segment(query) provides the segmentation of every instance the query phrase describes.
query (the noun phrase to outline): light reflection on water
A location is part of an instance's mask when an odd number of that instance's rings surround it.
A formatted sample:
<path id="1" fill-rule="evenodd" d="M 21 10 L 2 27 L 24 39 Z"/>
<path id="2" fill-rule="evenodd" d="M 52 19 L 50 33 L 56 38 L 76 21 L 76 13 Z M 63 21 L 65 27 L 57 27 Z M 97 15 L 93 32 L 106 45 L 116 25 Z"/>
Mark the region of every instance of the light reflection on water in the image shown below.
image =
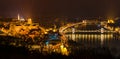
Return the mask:
<path id="1" fill-rule="evenodd" d="M 112 34 L 114 33 L 108 33 L 110 34 L 106 33 L 108 34 L 66 34 L 66 36 L 69 40 L 73 40 L 75 42 L 81 44 L 76 46 L 82 48 L 82 45 L 83 47 L 84 45 L 83 49 L 84 47 L 88 47 L 88 50 L 90 46 L 90 48 L 94 47 L 92 48 L 102 47 L 100 48 L 104 47 L 108 48 L 111 54 L 115 57 L 119 57 L 120 55 L 120 45 L 119 47 L 120 43 L 120 35 Z"/>
<path id="2" fill-rule="evenodd" d="M 112 33 L 108 33 L 110 34 L 66 34 L 66 37 L 70 40 L 72 40 L 78 43 L 92 44 L 96 45 L 97 44 L 101 45 L 108 44 L 110 40 L 113 40 L 114 38 Z"/>

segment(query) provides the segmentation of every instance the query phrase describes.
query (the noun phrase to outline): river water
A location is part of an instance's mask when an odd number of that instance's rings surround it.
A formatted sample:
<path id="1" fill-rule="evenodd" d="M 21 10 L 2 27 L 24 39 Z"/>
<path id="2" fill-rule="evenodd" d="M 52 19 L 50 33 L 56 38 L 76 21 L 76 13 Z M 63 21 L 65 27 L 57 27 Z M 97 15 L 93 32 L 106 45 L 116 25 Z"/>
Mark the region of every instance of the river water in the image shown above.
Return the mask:
<path id="1" fill-rule="evenodd" d="M 112 55 L 116 56 L 120 56 L 120 48 L 119 44 L 120 46 L 120 41 L 119 36 L 118 36 L 113 33 L 108 33 L 104 34 L 106 33 L 102 34 L 91 34 L 93 33 L 88 34 L 87 32 L 87 34 L 83 33 L 85 34 L 79 33 L 80 34 L 76 33 L 78 34 L 72 34 L 68 33 L 70 34 L 66 34 L 67 39 L 70 40 L 71 40 L 77 43 L 83 44 L 90 47 L 106 47 L 110 50 Z"/>
<path id="2" fill-rule="evenodd" d="M 110 34 L 67 34 L 66 37 L 70 40 L 72 40 L 78 43 L 92 44 L 97 45 L 101 45 L 108 44 L 111 40 L 115 39 L 115 38 L 112 33 L 108 33 Z"/>

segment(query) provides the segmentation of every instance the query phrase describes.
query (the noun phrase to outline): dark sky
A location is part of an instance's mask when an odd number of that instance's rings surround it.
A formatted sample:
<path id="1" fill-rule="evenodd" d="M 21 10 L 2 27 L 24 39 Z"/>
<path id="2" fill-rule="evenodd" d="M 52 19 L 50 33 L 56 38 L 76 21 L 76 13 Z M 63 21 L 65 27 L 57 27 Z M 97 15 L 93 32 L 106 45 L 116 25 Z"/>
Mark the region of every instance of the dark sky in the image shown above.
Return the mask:
<path id="1" fill-rule="evenodd" d="M 115 0 L 0 0 L 0 16 L 3 17 L 16 17 L 18 13 L 24 17 L 51 17 L 56 16 L 54 17 L 58 16 L 56 17 L 65 16 L 109 16 L 107 15 L 112 16 L 110 15 L 115 16 L 119 16 L 120 14 L 120 1 L 118 0 L 119 1 Z"/>

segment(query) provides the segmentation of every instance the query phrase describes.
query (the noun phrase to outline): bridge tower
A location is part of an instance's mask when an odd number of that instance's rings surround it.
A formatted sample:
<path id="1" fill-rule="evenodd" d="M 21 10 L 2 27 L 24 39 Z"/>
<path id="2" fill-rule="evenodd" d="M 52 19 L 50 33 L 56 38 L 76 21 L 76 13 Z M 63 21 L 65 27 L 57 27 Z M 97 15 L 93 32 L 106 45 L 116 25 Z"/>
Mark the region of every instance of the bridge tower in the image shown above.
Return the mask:
<path id="1" fill-rule="evenodd" d="M 101 33 L 104 33 L 104 28 L 101 28 Z"/>

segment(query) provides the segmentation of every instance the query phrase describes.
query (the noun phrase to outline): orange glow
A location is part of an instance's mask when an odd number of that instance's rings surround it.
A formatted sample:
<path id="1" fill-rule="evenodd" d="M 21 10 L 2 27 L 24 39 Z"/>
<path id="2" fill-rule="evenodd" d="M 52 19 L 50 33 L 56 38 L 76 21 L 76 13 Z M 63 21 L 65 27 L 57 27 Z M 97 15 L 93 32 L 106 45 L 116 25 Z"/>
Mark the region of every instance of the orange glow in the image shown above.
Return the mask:
<path id="1" fill-rule="evenodd" d="M 108 20 L 108 23 L 114 23 L 114 20 Z"/>

